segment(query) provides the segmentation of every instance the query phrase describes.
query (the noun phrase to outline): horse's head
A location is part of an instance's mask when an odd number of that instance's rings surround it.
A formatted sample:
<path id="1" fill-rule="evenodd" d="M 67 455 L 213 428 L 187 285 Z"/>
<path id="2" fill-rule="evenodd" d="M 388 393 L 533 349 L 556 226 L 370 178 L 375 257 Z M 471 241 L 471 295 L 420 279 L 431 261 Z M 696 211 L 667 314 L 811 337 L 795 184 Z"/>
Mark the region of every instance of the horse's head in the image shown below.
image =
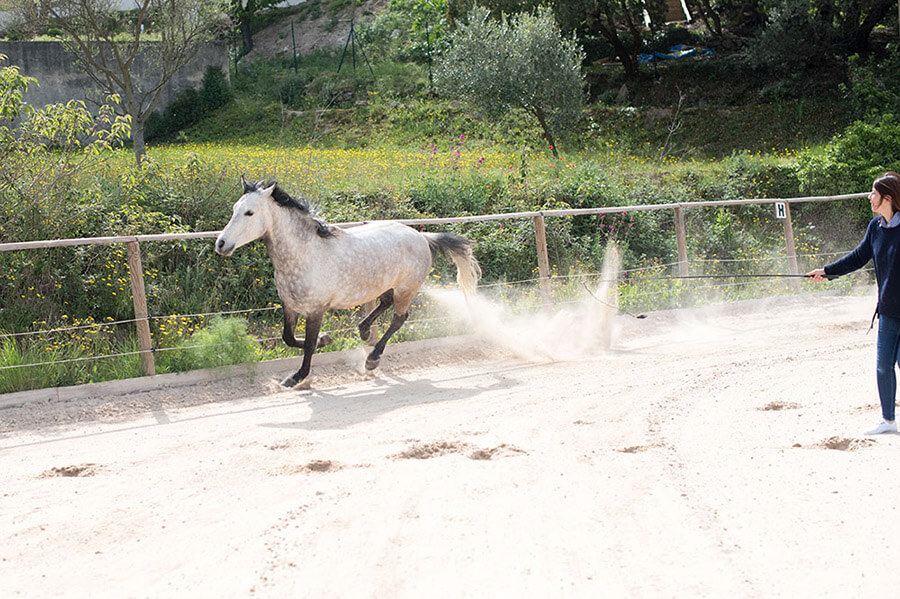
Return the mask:
<path id="1" fill-rule="evenodd" d="M 262 183 L 249 183 L 241 176 L 243 194 L 234 205 L 232 217 L 215 242 L 215 251 L 224 256 L 229 256 L 239 247 L 264 236 L 269 229 L 271 224 L 272 194 L 277 184 L 273 182 L 267 186 Z"/>

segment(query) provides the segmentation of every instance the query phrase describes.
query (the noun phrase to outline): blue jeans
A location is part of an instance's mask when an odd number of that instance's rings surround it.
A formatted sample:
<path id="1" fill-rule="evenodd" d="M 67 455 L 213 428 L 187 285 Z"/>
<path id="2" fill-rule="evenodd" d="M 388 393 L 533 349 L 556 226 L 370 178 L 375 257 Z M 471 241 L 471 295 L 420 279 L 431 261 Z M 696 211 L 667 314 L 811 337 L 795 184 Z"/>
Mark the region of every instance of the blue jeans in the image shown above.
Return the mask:
<path id="1" fill-rule="evenodd" d="M 876 364 L 876 370 L 877 384 L 884 420 L 895 421 L 895 399 L 897 383 L 895 365 L 898 361 L 898 350 L 900 350 L 900 318 L 883 315 L 879 315 Z"/>

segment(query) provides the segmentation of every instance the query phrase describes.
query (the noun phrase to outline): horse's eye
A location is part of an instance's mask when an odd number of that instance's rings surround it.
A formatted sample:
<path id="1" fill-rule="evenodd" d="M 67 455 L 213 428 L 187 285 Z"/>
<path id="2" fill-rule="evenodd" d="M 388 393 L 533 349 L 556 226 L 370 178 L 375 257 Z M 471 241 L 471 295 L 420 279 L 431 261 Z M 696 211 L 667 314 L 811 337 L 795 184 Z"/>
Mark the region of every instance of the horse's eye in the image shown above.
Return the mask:
<path id="1" fill-rule="evenodd" d="M 255 213 L 251 210 L 247 210 L 245 213 L 246 216 L 253 216 L 254 214 Z"/>

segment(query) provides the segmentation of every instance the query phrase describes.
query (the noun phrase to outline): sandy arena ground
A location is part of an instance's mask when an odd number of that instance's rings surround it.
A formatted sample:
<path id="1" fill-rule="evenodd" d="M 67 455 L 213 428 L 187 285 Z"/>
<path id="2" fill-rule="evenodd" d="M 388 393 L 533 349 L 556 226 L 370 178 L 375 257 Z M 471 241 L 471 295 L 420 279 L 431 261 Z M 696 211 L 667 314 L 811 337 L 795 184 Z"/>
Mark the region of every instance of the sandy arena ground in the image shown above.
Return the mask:
<path id="1" fill-rule="evenodd" d="M 533 364 L 499 350 L 450 352 L 392 363 L 389 345 L 380 374 L 371 379 L 354 372 L 318 379 L 311 391 L 273 391 L 266 381 L 234 381 L 53 405 L 44 403 L 0 411 L 0 597 L 401 597 L 820 597 L 887 596 L 893 593 L 900 542 L 898 455 L 900 435 L 862 436 L 879 419 L 874 379 L 874 332 L 867 333 L 874 295 L 806 295 L 704 309 L 650 314 L 644 321 L 619 315 L 611 351 Z"/>

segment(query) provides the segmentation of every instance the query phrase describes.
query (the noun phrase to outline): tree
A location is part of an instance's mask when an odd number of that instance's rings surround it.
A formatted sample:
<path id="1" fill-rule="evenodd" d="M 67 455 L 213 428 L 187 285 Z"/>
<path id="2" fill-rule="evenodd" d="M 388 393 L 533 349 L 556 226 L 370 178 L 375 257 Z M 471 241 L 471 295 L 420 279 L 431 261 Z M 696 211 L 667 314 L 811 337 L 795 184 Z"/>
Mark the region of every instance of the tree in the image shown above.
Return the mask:
<path id="1" fill-rule="evenodd" d="M 125 112 L 131 116 L 132 137 L 136 159 L 139 165 L 145 155 L 144 124 L 158 104 L 162 91 L 177 72 L 194 58 L 202 45 L 228 28 L 226 15 L 227 0 L 136 0 L 136 10 L 127 13 L 117 10 L 112 0 L 53 0 L 49 10 L 57 26 L 64 31 L 66 48 L 73 53 L 84 72 L 107 94 L 119 94 Z"/>
<path id="2" fill-rule="evenodd" d="M 449 46 L 438 62 L 435 75 L 438 90 L 444 96 L 464 98 L 474 103 L 490 115 L 497 116 L 513 108 L 521 108 L 537 119 L 545 139 L 554 155 L 558 157 L 556 137 L 560 132 L 573 128 L 580 120 L 583 100 L 581 63 L 583 58 L 582 52 L 575 40 L 563 37 L 550 10 L 543 8 L 532 14 L 524 13 L 509 18 L 493 19 L 486 8 L 476 6 L 469 12 L 466 20 L 450 35 Z"/>
<path id="3" fill-rule="evenodd" d="M 899 4 L 894 0 L 813 0 L 809 5 L 810 12 L 814 13 L 817 19 L 827 27 L 833 28 L 838 45 L 843 49 L 846 55 L 857 53 L 866 54 L 870 51 L 870 38 L 875 27 L 889 15 L 896 17 L 896 8 Z"/>
<path id="4" fill-rule="evenodd" d="M 253 43 L 251 23 L 252 17 L 259 12 L 272 7 L 282 2 L 284 0 L 230 0 L 231 14 L 237 22 L 238 28 L 240 32 L 242 41 L 242 55 L 249 53 L 253 48 Z"/>
<path id="5" fill-rule="evenodd" d="M 838 61 L 855 54 L 866 56 L 870 53 L 870 38 L 875 26 L 884 21 L 886 17 L 896 18 L 896 0 L 771 0 L 765 4 L 766 14 L 765 26 L 757 32 L 748 47 L 748 62 L 753 66 L 768 68 L 784 75 L 790 75 Z"/>
<path id="6" fill-rule="evenodd" d="M 455 24 L 457 21 L 464 20 L 475 5 L 483 6 L 490 10 L 491 16 L 499 20 L 505 15 L 533 11 L 539 7 L 554 4 L 537 0 L 447 0 L 447 15 L 451 23 Z"/>
<path id="7" fill-rule="evenodd" d="M 665 3 L 660 0 L 558 0 L 553 4 L 564 30 L 585 34 L 599 35 L 612 47 L 625 72 L 626 78 L 633 79 L 639 75 L 637 58 L 642 49 L 645 39 L 651 36 L 664 20 Z M 645 25 L 645 15 L 649 17 L 650 28 Z"/>
<path id="8" fill-rule="evenodd" d="M 116 116 L 113 107 L 116 97 L 93 113 L 88 110 L 83 102 L 73 100 L 65 104 L 50 104 L 37 111 L 22 100 L 29 86 L 38 84 L 34 78 L 23 76 L 15 66 L 2 66 L 7 58 L 0 53 L 0 201 L 6 210 L 0 224 L 0 239 L 15 240 L 17 231 L 53 236 L 55 227 L 62 228 L 79 215 L 79 206 L 66 200 L 72 188 L 72 178 L 94 166 L 102 151 L 117 147 L 129 137 L 129 117 Z"/>
<path id="9" fill-rule="evenodd" d="M 19 0 L 18 2 L 11 5 L 12 10 L 10 12 L 14 20 L 21 24 L 21 29 L 18 33 L 26 39 L 46 33 L 48 23 L 49 9 L 49 0 Z"/>
<path id="10" fill-rule="evenodd" d="M 627 78 L 634 79 L 638 74 L 637 56 L 641 52 L 645 39 L 651 36 L 664 22 L 665 2 L 661 0 L 550 0 L 543 2 L 539 0 L 477 0 L 488 9 L 494 17 L 499 18 L 503 15 L 531 11 L 538 5 L 552 9 L 563 32 L 569 34 L 601 36 L 613 49 L 617 59 L 623 66 Z M 474 4 L 476 0 L 449 0 L 448 13 L 452 21 Z M 645 17 L 649 17 L 649 27 L 645 25 Z"/>

